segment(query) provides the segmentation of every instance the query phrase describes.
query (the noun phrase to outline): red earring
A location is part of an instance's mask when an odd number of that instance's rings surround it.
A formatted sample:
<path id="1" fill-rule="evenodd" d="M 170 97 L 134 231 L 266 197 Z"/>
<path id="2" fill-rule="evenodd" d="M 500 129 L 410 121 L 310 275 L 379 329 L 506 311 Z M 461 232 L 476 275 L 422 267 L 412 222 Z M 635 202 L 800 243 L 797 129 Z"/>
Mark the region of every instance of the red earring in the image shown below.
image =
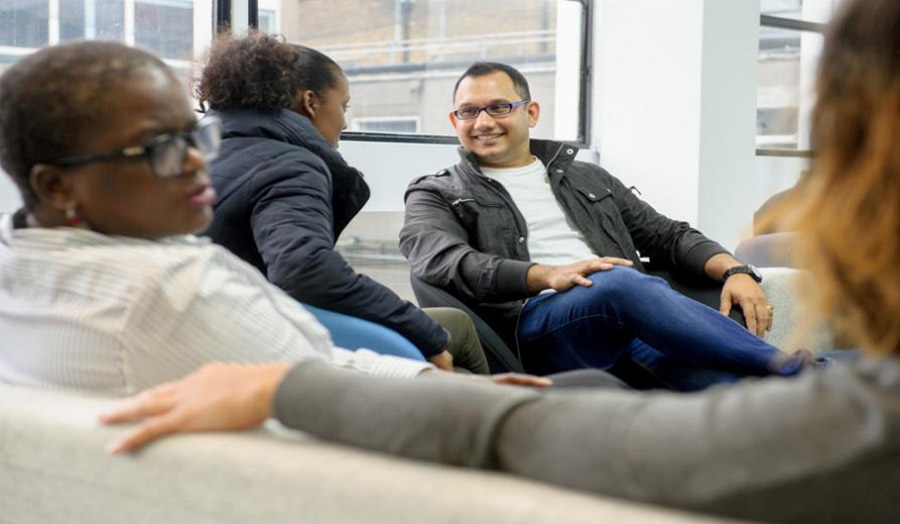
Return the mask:
<path id="1" fill-rule="evenodd" d="M 79 228 L 87 229 L 87 225 L 84 219 L 78 212 L 76 208 L 77 207 L 74 203 L 66 210 L 65 215 L 65 222 L 68 227 Z"/>

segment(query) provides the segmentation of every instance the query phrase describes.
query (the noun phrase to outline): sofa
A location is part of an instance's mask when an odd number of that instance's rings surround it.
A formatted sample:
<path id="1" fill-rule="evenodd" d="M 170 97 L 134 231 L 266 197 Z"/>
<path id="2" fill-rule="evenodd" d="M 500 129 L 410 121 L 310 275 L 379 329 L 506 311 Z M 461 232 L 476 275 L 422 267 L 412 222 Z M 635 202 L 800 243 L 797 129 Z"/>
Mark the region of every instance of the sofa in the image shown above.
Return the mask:
<path id="1" fill-rule="evenodd" d="M 69 522 L 190 523 L 270 522 L 339 523 L 478 523 L 563 522 L 670 523 L 723 522 L 719 519 L 581 493 L 493 472 L 460 469 L 379 455 L 326 443 L 281 427 L 273 420 L 260 429 L 245 432 L 183 435 L 167 438 L 129 456 L 108 456 L 102 449 L 128 427 L 106 427 L 96 423 L 98 413 L 112 405 L 115 400 L 0 384 L 0 522 L 21 524 Z M 798 273 L 792 269 L 764 269 L 764 286 L 778 313 L 768 340 L 785 348 L 792 344 L 790 334 L 798 316 L 792 289 Z M 829 336 L 820 332 L 812 348 L 828 348 Z"/>
<path id="2" fill-rule="evenodd" d="M 102 450 L 107 443 L 126 431 L 127 427 L 103 427 L 96 422 L 96 415 L 115 401 L 0 384 L 0 522 L 20 524 L 83 523 L 160 523 L 173 524 L 297 522 L 308 523 L 589 523 L 603 522 L 657 524 L 720 522 L 724 520 L 590 495 L 496 473 L 419 463 L 328 444 L 272 423 L 248 432 L 181 435 L 165 439 L 131 455 L 109 456 Z"/>

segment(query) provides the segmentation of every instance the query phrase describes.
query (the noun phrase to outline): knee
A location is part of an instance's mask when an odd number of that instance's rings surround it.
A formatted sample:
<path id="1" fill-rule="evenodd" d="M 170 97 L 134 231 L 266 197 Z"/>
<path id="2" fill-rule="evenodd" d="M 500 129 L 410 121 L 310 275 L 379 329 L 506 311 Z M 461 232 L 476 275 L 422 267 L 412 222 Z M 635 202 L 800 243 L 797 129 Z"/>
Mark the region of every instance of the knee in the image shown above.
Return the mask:
<path id="1" fill-rule="evenodd" d="M 451 337 L 451 344 L 458 345 L 463 345 L 473 340 L 477 340 L 477 334 L 475 326 L 469 315 L 459 309 L 444 307 L 438 307 L 434 308 L 423 308 L 423 311 L 436 322 L 449 332 Z"/>
<path id="2" fill-rule="evenodd" d="M 651 278 L 634 269 L 626 267 L 616 267 L 610 270 L 598 272 L 588 276 L 593 283 L 591 287 L 592 293 L 599 298 L 605 301 L 614 301 L 630 297 L 637 293 L 646 286 L 651 284 Z"/>

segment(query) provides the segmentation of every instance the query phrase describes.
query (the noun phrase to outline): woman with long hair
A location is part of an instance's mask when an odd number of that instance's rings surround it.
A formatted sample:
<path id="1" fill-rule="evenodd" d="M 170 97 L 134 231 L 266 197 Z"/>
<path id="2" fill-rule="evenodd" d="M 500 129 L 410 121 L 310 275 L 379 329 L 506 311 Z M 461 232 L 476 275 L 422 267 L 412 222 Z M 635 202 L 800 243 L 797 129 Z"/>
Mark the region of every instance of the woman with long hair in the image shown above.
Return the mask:
<path id="1" fill-rule="evenodd" d="M 814 123 L 815 158 L 812 171 L 795 193 L 787 219 L 798 227 L 803 262 L 814 272 L 818 307 L 836 327 L 860 342 L 868 357 L 856 365 L 838 363 L 820 373 L 805 374 L 795 379 L 770 378 L 690 395 L 609 391 L 539 393 L 439 381 L 416 384 L 351 375 L 316 364 L 271 365 L 264 376 L 251 377 L 241 366 L 213 366 L 172 385 L 174 393 L 126 402 L 102 419 L 108 422 L 148 418 L 111 450 L 130 450 L 164 433 L 192 428 L 229 429 L 232 419 L 263 418 L 273 414 L 284 424 L 337 442 L 434 462 L 498 470 L 595 493 L 743 518 L 785 522 L 896 522 L 900 509 L 897 493 L 900 488 L 900 3 L 895 0 L 849 0 L 832 23 L 821 59 Z M 249 391 L 269 390 L 268 403 L 235 403 L 215 385 L 236 379 Z M 359 399 L 334 410 L 325 406 L 335 391 L 350 391 Z"/>

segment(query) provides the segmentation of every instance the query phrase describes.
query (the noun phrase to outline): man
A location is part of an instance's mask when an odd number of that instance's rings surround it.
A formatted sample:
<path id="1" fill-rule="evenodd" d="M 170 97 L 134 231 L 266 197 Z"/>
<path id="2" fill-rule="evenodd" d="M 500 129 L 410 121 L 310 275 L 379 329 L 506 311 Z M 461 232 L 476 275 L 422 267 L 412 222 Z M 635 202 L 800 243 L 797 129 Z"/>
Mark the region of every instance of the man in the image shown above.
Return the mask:
<path id="1" fill-rule="evenodd" d="M 515 68 L 499 63 L 475 63 L 456 82 L 450 119 L 461 144 L 461 163 L 411 183 L 406 194 L 406 216 L 399 243 L 415 274 L 430 284 L 445 288 L 466 301 L 497 312 L 501 330 L 512 330 L 527 370 L 541 374 L 582 367 L 607 367 L 635 363 L 665 385 L 686 391 L 749 374 L 795 374 L 802 364 L 800 355 L 790 358 L 751 334 L 762 336 L 771 327 L 773 307 L 768 304 L 755 269 L 736 260 L 723 248 L 683 222 L 670 220 L 633 195 L 620 181 L 598 166 L 574 160 L 576 149 L 561 143 L 530 139 L 529 132 L 539 121 L 541 106 L 531 99 L 527 81 Z M 662 280 L 644 275 L 641 255 L 674 269 L 724 282 L 720 312 L 727 315 L 735 304 L 742 308 L 749 332 L 722 315 L 673 291 Z"/>

